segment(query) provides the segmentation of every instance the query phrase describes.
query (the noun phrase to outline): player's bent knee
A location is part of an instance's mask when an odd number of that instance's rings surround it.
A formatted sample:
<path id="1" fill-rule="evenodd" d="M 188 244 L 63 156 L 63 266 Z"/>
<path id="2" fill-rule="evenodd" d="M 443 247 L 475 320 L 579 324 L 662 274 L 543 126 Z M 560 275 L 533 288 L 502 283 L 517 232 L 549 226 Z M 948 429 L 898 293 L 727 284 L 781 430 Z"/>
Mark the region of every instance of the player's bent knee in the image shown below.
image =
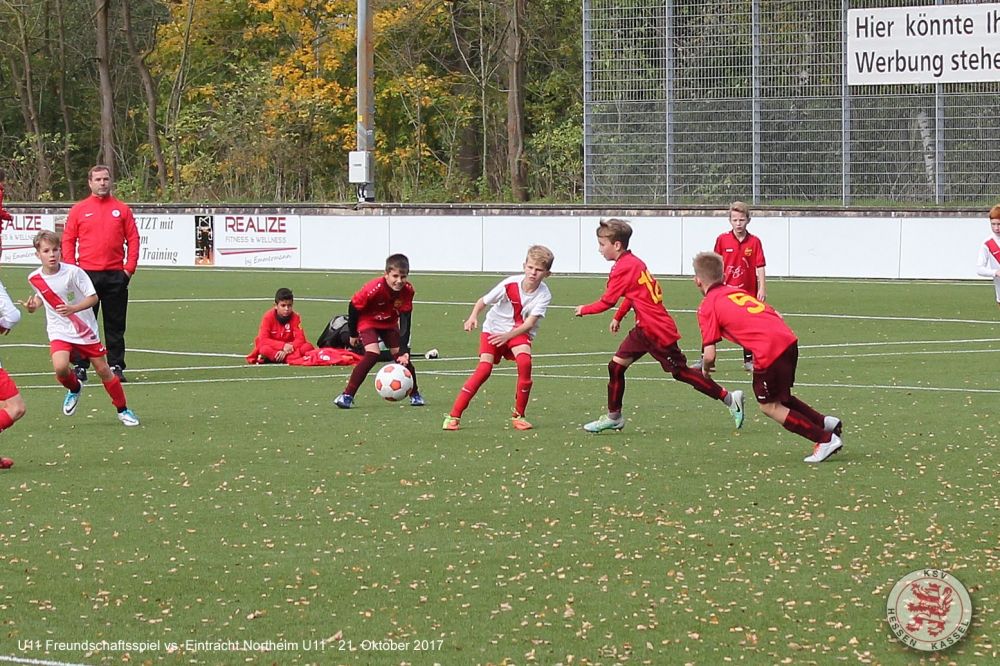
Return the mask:
<path id="1" fill-rule="evenodd" d="M 26 408 L 25 404 L 19 395 L 6 401 L 6 405 L 5 408 L 13 422 L 16 421 L 23 417 L 26 412 Z"/>

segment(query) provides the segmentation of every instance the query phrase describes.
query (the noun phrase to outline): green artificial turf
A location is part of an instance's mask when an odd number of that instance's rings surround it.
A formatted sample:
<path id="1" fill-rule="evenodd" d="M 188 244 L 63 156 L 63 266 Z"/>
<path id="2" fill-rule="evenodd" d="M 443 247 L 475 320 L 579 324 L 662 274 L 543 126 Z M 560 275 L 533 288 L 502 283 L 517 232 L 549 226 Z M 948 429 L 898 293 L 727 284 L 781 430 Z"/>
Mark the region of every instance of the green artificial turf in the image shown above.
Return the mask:
<path id="1" fill-rule="evenodd" d="M 648 357 L 629 369 L 624 431 L 589 435 L 579 427 L 605 410 L 608 361 L 621 338 L 607 332 L 610 314 L 574 319 L 573 306 L 598 299 L 605 277 L 552 276 L 553 305 L 536 340 L 529 432 L 509 427 L 516 370 L 504 362 L 471 403 L 458 432 L 441 431 L 443 417 L 477 361 L 478 334 L 461 330 L 473 302 L 502 276 L 415 274 L 414 352 L 438 348 L 440 360 L 415 360 L 425 408 L 378 400 L 369 380 L 351 411 L 333 407 L 349 369 L 245 365 L 256 329 L 278 286 L 291 287 L 311 340 L 371 274 L 145 269 L 132 281 L 126 394 L 142 426 L 124 429 L 93 373 L 75 416 L 61 415 L 62 390 L 51 373 L 42 313 L 26 316 L 0 349 L 0 360 L 21 388 L 29 413 L 0 437 L 0 453 L 17 464 L 0 475 L 1 655 L 63 663 L 268 664 L 834 664 L 994 663 L 997 655 L 1000 386 L 1000 315 L 989 284 L 770 279 L 769 299 L 801 338 L 797 396 L 844 421 L 844 450 L 818 466 L 802 462 L 812 445 L 769 421 L 749 399 L 747 422 L 737 433 L 727 409 L 665 375 Z M 884 604 L 894 581 L 922 566 L 949 570 L 970 589 L 975 610 L 973 627 L 963 642 L 939 654 L 903 648 L 888 631 Z M 701 345 L 694 312 L 701 297 L 688 278 L 661 278 L 666 305 L 675 315 L 690 357 Z M 739 349 L 727 344 L 721 351 L 719 383 L 750 392 Z M 27 296 L 26 269 L 5 266 L 0 275 L 14 299 Z M 107 640 L 104 650 L 58 644 Z"/>

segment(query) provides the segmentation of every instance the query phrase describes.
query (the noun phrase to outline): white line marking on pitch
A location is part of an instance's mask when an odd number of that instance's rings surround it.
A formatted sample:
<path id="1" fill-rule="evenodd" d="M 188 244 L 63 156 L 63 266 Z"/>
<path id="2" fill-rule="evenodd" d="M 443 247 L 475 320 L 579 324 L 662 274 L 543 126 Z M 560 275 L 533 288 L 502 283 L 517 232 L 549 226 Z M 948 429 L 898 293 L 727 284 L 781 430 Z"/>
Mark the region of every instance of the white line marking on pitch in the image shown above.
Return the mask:
<path id="1" fill-rule="evenodd" d="M 4 662 L 29 665 L 34 666 L 89 666 L 85 664 L 77 664 L 70 662 L 66 662 L 47 660 L 43 660 L 31 658 L 4 655 L 0 655 L 0 661 Z"/>
<path id="2" fill-rule="evenodd" d="M 781 311 L 784 317 L 819 318 L 857 320 L 941 323 L 953 323 L 997 325 L 997 320 L 918 317 L 886 316 L 815 313 L 798 313 Z M 240 298 L 189 298 L 167 299 L 130 299 L 130 303 L 138 304 L 175 303 L 269 302 L 271 298 L 262 297 Z M 418 305 L 429 305 L 455 307 L 470 307 L 474 304 L 469 302 L 426 301 L 414 301 Z M 346 303 L 351 299 L 345 298 L 296 297 L 297 301 L 327 303 Z M 674 313 L 694 314 L 697 310 L 674 308 L 668 308 L 669 312 Z M 549 309 L 574 309 L 576 305 L 550 305 Z"/>

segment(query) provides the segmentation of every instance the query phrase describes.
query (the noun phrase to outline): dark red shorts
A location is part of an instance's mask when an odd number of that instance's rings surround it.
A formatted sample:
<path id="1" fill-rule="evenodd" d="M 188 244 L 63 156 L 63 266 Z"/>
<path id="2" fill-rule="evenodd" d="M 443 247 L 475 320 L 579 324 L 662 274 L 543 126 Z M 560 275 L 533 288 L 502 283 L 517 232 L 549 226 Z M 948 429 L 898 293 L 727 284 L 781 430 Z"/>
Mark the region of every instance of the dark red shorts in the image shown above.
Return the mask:
<path id="1" fill-rule="evenodd" d="M 526 344 L 531 346 L 531 340 L 527 334 L 522 334 L 513 338 L 503 345 L 498 347 L 489 343 L 489 338 L 493 333 L 482 332 L 480 338 L 479 354 L 490 354 L 494 356 L 494 364 L 499 364 L 502 359 L 515 360 L 515 357 L 511 350 L 512 347 Z"/>
<path id="2" fill-rule="evenodd" d="M 377 344 L 380 339 L 389 350 L 400 348 L 400 334 L 398 328 L 376 329 L 378 328 L 369 328 L 358 331 L 358 334 L 363 347 L 372 344 Z"/>
<path id="3" fill-rule="evenodd" d="M 79 357 L 88 359 L 100 357 L 108 355 L 105 347 L 102 343 L 84 344 L 73 343 L 61 340 L 52 340 L 50 343 L 50 353 L 54 353 L 58 351 L 68 351 L 71 355 L 75 352 Z"/>
<path id="4" fill-rule="evenodd" d="M 647 335 L 644 330 L 636 325 L 627 335 L 618 348 L 616 355 L 621 358 L 629 358 L 637 360 L 647 353 L 659 362 L 666 372 L 671 373 L 687 367 L 686 357 L 680 349 L 676 342 L 666 346 Z"/>
<path id="5" fill-rule="evenodd" d="M 10 399 L 19 394 L 19 392 L 17 387 L 6 371 L 0 368 L 0 401 L 5 401 Z"/>
<path id="6" fill-rule="evenodd" d="M 758 402 L 763 404 L 787 401 L 791 396 L 791 390 L 794 384 L 798 355 L 797 342 L 793 342 L 768 368 L 759 369 L 755 366 L 753 374 L 753 388 L 755 396 Z"/>

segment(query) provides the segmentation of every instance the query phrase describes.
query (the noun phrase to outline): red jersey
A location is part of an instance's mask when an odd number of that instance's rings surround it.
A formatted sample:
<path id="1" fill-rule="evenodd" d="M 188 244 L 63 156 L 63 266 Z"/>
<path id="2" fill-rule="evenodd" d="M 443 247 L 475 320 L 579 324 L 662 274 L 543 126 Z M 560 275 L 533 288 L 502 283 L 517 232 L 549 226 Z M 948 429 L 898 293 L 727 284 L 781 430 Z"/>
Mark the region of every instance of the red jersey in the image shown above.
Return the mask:
<path id="1" fill-rule="evenodd" d="M 704 346 L 715 344 L 724 338 L 752 352 L 755 371 L 768 368 L 797 338 L 774 309 L 742 290 L 717 283 L 709 289 L 697 312 Z"/>
<path id="2" fill-rule="evenodd" d="M 124 270 L 131 274 L 135 272 L 139 256 L 139 235 L 133 215 L 128 206 L 110 195 L 102 198 L 92 195 L 73 206 L 68 215 L 62 238 L 62 261 L 90 271 L 105 271 Z M 127 243 L 127 258 L 124 247 Z"/>
<path id="3" fill-rule="evenodd" d="M 737 239 L 734 232 L 730 231 L 719 236 L 716 241 L 714 251 L 723 257 L 724 265 L 724 284 L 742 289 L 748 293 L 756 296 L 758 288 L 757 269 L 766 266 L 765 259 L 761 243 L 758 237 L 748 233 L 742 242 Z"/>
<path id="4" fill-rule="evenodd" d="M 351 303 L 359 313 L 357 327 L 359 331 L 369 329 L 387 329 L 398 327 L 400 312 L 411 312 L 413 308 L 414 289 L 409 282 L 405 283 L 399 292 L 395 292 L 390 289 L 384 278 L 380 277 L 365 284 L 352 298 Z"/>
<path id="5" fill-rule="evenodd" d="M 275 352 L 283 351 L 285 344 L 291 343 L 295 351 L 299 352 L 302 347 L 308 343 L 301 325 L 301 316 L 297 313 L 293 312 L 288 322 L 282 324 L 277 317 L 276 310 L 272 308 L 263 316 L 255 343 L 256 348 L 262 351 L 269 358 L 273 358 Z M 266 352 L 270 352 L 269 356 Z"/>
<path id="6" fill-rule="evenodd" d="M 642 328 L 645 333 L 665 346 L 669 346 L 680 339 L 676 324 L 663 305 L 662 291 L 655 279 L 649 272 L 645 263 L 629 251 L 625 251 L 617 260 L 611 269 L 605 293 L 600 300 L 583 307 L 580 314 L 587 315 L 603 312 L 615 306 L 620 298 L 624 296 L 635 310 L 636 325 Z"/>

